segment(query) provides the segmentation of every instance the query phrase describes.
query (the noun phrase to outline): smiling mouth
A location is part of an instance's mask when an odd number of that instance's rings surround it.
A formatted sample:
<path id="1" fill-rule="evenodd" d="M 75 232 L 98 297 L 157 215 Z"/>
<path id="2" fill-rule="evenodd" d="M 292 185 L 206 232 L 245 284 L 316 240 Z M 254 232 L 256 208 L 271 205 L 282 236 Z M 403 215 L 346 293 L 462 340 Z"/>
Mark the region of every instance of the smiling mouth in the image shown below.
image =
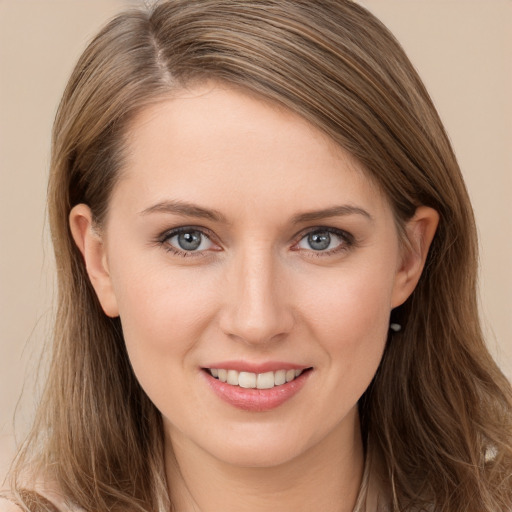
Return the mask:
<path id="1" fill-rule="evenodd" d="M 237 387 L 248 389 L 271 389 L 277 386 L 280 386 L 293 381 L 303 373 L 312 369 L 311 368 L 303 369 L 296 369 L 271 371 L 262 373 L 253 373 L 228 369 L 206 368 L 206 372 L 216 379 L 224 383 Z"/>

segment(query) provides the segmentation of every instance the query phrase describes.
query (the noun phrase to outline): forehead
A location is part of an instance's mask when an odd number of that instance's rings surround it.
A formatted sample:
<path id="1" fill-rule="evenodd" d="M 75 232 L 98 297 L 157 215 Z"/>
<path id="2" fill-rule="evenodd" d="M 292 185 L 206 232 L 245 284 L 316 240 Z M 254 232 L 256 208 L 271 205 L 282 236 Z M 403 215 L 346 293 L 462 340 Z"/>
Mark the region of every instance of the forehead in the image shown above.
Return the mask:
<path id="1" fill-rule="evenodd" d="M 268 204 L 283 205 L 284 196 L 303 198 L 308 196 L 312 208 L 325 206 L 326 202 L 338 203 L 362 196 L 369 200 L 380 201 L 384 199 L 379 189 L 356 159 L 317 128 L 300 116 L 281 106 L 246 91 L 215 83 L 177 90 L 172 96 L 142 110 L 133 120 L 127 132 L 125 162 L 120 182 L 115 193 L 127 192 L 131 183 L 133 200 L 154 199 L 167 194 L 185 196 L 187 200 L 222 203 L 235 197 L 248 203 L 264 199 Z"/>

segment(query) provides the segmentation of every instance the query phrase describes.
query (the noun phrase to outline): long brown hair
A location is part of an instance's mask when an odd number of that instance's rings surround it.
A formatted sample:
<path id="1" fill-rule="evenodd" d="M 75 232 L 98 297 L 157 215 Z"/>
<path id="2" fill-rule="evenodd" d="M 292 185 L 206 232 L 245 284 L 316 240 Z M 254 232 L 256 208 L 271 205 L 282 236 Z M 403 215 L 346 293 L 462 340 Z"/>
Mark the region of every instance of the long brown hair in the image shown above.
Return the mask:
<path id="1" fill-rule="evenodd" d="M 399 229 L 421 204 L 437 209 L 441 218 L 421 280 L 409 300 L 392 315 L 404 328 L 389 340 L 379 370 L 360 402 L 361 425 L 367 449 L 381 452 L 395 511 L 435 510 L 440 512 L 501 511 L 512 509 L 512 394 L 509 384 L 489 355 L 480 330 L 476 298 L 477 239 L 471 206 L 456 159 L 435 108 L 409 60 L 388 30 L 366 10 L 350 0 L 176 0 L 157 3 L 153 9 L 127 11 L 115 17 L 93 40 L 80 59 L 67 86 L 54 125 L 49 196 L 49 214 L 58 271 L 59 293 L 53 354 L 46 387 L 31 435 L 20 453 L 14 473 L 15 480 L 29 468 L 52 479 L 69 500 L 87 510 L 106 511 L 166 510 L 171 506 L 163 469 L 163 442 L 160 415 L 140 387 L 129 365 L 119 321 L 105 316 L 90 285 L 81 256 L 70 235 L 68 216 L 73 205 L 87 203 L 100 226 L 108 209 L 109 198 L 123 164 L 125 136 L 131 120 L 141 109 L 191 82 L 211 79 L 237 85 L 277 102 L 298 113 L 354 155 L 390 199 Z"/>

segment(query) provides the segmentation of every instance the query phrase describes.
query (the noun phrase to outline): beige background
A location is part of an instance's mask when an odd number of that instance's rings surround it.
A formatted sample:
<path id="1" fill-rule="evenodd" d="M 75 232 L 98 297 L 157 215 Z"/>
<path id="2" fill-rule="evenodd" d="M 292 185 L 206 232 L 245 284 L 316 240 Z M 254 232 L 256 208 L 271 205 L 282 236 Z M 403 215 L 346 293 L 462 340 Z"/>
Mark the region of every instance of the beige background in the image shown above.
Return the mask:
<path id="1" fill-rule="evenodd" d="M 16 430 L 21 438 L 29 423 L 37 391 L 34 385 L 39 355 L 50 330 L 53 287 L 53 263 L 45 219 L 45 197 L 51 126 L 57 103 L 73 64 L 88 40 L 102 24 L 122 6 L 138 1 L 115 0 L 0 0 L 0 481 L 15 450 L 13 415 L 25 381 L 23 397 L 18 404 Z M 492 350 L 506 374 L 512 379 L 512 10 L 512 0 L 360 0 L 391 29 L 402 43 L 424 79 L 450 134 L 473 200 L 480 234 L 482 315 Z"/>

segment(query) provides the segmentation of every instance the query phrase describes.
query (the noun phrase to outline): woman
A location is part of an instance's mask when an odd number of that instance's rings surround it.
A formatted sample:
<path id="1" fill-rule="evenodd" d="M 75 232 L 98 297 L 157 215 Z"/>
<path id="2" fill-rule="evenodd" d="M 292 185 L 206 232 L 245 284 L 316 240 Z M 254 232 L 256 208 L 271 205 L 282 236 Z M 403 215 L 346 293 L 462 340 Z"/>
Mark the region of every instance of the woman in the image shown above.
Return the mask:
<path id="1" fill-rule="evenodd" d="M 479 328 L 476 301 L 476 236 L 470 204 L 453 152 L 429 96 L 397 42 L 373 16 L 352 1 L 267 0 L 263 1 L 185 0 L 159 3 L 151 12 L 131 11 L 118 15 L 94 40 L 79 60 L 66 90 L 55 122 L 48 206 L 59 273 L 59 298 L 54 351 L 47 386 L 32 432 L 13 469 L 12 500 L 28 510 L 200 510 L 445 511 L 512 510 L 511 388 L 488 354 Z"/>

